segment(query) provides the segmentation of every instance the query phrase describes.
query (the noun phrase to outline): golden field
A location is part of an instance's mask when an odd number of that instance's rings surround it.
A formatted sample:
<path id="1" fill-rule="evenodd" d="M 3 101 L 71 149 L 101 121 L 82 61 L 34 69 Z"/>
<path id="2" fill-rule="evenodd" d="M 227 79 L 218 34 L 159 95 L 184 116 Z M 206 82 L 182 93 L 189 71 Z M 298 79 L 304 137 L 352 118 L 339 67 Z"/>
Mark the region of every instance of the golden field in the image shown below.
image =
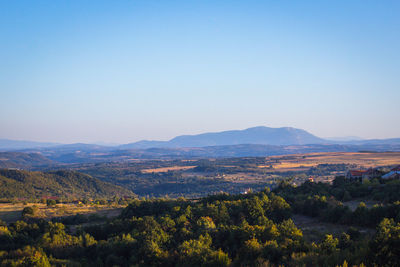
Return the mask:
<path id="1" fill-rule="evenodd" d="M 143 173 L 159 173 L 171 171 L 187 170 L 195 168 L 197 166 L 172 166 L 170 167 L 165 167 L 149 169 L 144 169 L 140 171 Z"/>
<path id="2" fill-rule="evenodd" d="M 271 165 L 275 171 L 290 171 L 292 170 L 308 168 L 322 164 L 353 164 L 365 168 L 381 166 L 396 165 L 400 164 L 400 152 L 384 152 L 380 153 L 368 152 L 357 153 L 349 152 L 331 152 L 327 153 L 317 153 L 299 154 L 279 156 L 271 156 L 267 158 L 267 164 L 258 166 L 260 168 L 270 168 Z"/>

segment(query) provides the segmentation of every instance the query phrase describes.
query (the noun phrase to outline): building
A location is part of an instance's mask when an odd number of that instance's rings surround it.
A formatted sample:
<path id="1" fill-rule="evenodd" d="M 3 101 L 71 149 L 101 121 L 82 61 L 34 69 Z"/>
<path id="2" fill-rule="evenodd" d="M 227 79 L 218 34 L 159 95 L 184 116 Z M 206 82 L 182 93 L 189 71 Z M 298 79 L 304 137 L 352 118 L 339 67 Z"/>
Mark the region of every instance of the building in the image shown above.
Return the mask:
<path id="1" fill-rule="evenodd" d="M 346 175 L 346 179 L 354 181 L 358 181 L 362 182 L 364 176 L 365 178 L 367 174 L 367 170 L 349 170 Z"/>
<path id="2" fill-rule="evenodd" d="M 370 180 L 376 178 L 380 178 L 382 175 L 382 173 L 379 168 L 369 168 L 363 176 L 363 179 L 367 179 Z"/>
<path id="3" fill-rule="evenodd" d="M 252 189 L 249 188 L 244 191 L 239 192 L 242 194 L 248 194 L 252 192 Z"/>
<path id="4" fill-rule="evenodd" d="M 390 172 L 382 176 L 382 179 L 400 179 L 400 165 L 392 169 L 391 170 Z"/>
<path id="5" fill-rule="evenodd" d="M 391 171 L 396 171 L 396 172 L 400 171 L 400 165 L 398 165 L 398 166 L 392 169 Z"/>
<path id="6" fill-rule="evenodd" d="M 359 181 L 361 182 L 365 180 L 370 180 L 376 178 L 380 178 L 382 175 L 381 170 L 380 172 L 379 168 L 370 168 L 367 170 L 349 170 L 346 175 L 346 179 L 352 180 L 355 181 Z"/>

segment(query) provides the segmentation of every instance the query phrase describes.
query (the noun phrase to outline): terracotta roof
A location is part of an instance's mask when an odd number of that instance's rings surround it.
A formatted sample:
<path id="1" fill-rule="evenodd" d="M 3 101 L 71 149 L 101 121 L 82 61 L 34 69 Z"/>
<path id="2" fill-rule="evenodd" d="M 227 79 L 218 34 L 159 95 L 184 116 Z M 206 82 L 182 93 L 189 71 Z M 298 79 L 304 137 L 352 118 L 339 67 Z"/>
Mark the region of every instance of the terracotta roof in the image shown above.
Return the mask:
<path id="1" fill-rule="evenodd" d="M 400 171 L 400 165 L 396 167 L 391 170 L 392 171 Z"/>
<path id="2" fill-rule="evenodd" d="M 367 171 L 365 170 L 350 170 L 350 174 L 353 176 L 362 176 L 362 175 L 367 173 Z"/>
<path id="3" fill-rule="evenodd" d="M 60 198 L 56 196 L 42 196 L 42 199 L 57 200 Z"/>

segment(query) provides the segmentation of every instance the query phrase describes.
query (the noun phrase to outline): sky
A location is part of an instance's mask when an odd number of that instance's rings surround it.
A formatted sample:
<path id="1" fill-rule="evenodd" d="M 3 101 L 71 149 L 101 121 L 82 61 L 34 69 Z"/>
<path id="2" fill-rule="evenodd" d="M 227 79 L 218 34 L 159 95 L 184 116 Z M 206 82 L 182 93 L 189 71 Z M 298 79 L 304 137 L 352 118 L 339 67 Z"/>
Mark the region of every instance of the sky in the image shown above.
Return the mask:
<path id="1" fill-rule="evenodd" d="M 0 1 L 0 138 L 68 143 L 85 142 L 128 143 L 144 139 L 167 140 L 178 135 L 247 128 L 257 126 L 282 127 L 287 126 L 301 128 L 321 137 L 358 136 L 365 138 L 385 138 L 400 137 L 400 1 L 345 0 L 331 1 L 223 1 L 122 1 Z"/>

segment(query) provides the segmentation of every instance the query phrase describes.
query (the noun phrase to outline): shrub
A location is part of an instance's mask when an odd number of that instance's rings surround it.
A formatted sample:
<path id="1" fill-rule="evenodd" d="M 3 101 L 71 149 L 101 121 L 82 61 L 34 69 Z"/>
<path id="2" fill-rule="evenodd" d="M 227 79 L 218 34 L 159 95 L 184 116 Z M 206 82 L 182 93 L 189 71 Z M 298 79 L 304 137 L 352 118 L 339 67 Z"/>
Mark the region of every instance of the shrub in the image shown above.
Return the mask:
<path id="1" fill-rule="evenodd" d="M 36 214 L 38 210 L 39 209 L 35 206 L 31 206 L 33 207 L 25 207 L 22 211 L 22 216 L 24 217 L 28 216 L 32 216 L 36 215 Z"/>

